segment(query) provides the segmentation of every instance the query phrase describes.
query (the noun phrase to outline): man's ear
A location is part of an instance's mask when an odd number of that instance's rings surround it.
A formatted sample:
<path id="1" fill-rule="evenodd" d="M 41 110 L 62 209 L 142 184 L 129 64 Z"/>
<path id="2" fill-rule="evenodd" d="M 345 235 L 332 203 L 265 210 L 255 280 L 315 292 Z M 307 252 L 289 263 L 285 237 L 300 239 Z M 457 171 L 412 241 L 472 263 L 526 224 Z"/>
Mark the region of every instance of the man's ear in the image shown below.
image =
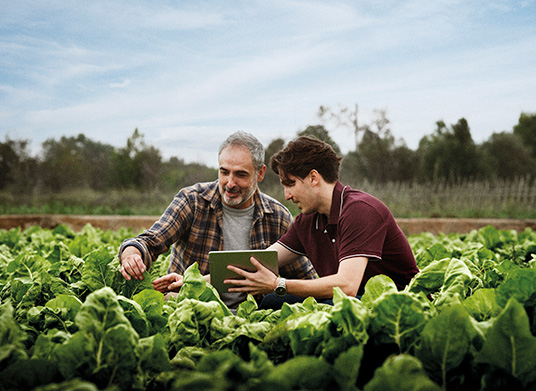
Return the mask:
<path id="1" fill-rule="evenodd" d="M 311 185 L 315 186 L 320 182 L 321 176 L 319 172 L 315 169 L 312 169 L 308 175 Z"/>
<path id="2" fill-rule="evenodd" d="M 265 175 L 267 168 L 266 164 L 265 166 L 264 164 L 263 167 L 258 171 L 257 176 L 257 181 L 258 183 L 262 182 L 263 179 Z"/>

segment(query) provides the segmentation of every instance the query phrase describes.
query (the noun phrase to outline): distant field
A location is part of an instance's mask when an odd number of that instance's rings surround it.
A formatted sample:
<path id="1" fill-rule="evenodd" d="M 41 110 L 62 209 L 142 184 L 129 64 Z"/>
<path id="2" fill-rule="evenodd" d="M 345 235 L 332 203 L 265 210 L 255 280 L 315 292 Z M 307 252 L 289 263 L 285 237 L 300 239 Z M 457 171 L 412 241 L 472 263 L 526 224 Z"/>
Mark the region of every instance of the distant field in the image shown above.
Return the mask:
<path id="1" fill-rule="evenodd" d="M 476 181 L 451 184 L 446 182 L 420 184 L 411 183 L 363 184 L 354 187 L 370 193 L 383 201 L 397 218 L 426 217 L 492 218 L 536 219 L 536 184 L 523 178 L 512 181 Z M 160 215 L 173 198 L 175 192 L 145 191 L 130 190 L 126 191 L 98 192 L 91 190 L 78 189 L 54 194 L 39 193 L 16 195 L 6 192 L 0 192 L 0 214 L 72 214 L 95 215 Z M 280 200 L 295 214 L 300 213 L 293 203 L 284 200 L 281 188 L 277 187 L 273 191 L 264 190 L 269 194 Z"/>

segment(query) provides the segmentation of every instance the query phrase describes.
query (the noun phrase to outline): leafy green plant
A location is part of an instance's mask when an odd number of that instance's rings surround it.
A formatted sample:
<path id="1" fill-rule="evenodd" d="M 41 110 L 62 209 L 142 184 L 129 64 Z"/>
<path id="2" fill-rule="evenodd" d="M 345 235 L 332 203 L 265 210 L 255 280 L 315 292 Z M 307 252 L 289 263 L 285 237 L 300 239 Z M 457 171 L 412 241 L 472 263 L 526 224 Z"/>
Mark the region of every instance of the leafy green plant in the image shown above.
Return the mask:
<path id="1" fill-rule="evenodd" d="M 166 271 L 168 255 L 158 258 L 142 280 L 125 281 L 121 276 L 116 251 L 123 239 L 132 233 L 125 230 L 103 231 L 87 225 L 79 233 L 59 225 L 54 231 L 38 228 L 0 230 L 0 390 L 55 390 L 70 389 L 93 390 L 251 390 L 316 389 L 345 390 L 483 390 L 505 389 L 532 390 L 536 385 L 536 369 L 533 358 L 536 353 L 536 233 L 529 229 L 519 233 L 487 227 L 467 234 L 434 235 L 424 234 L 408 238 L 421 271 L 404 290 L 398 291 L 394 282 L 385 276 L 375 276 L 367 283 L 362 300 L 348 297 L 335 287 L 333 305 L 319 303 L 311 297 L 292 305 L 285 304 L 280 310 L 259 310 L 254 298 L 250 295 L 233 315 L 194 264 L 184 274 L 185 285 L 177 296 L 166 301 L 163 294 L 154 290 L 151 283 L 154 273 Z"/>

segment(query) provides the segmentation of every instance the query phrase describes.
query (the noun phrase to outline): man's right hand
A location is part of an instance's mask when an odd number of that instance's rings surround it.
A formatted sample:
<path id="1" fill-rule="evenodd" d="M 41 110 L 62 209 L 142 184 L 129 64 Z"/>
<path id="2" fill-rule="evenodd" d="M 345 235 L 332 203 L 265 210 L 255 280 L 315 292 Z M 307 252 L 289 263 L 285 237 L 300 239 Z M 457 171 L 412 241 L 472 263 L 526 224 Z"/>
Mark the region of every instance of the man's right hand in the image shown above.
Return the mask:
<path id="1" fill-rule="evenodd" d="M 128 246 L 122 251 L 120 258 L 121 263 L 121 267 L 120 271 L 126 280 L 130 280 L 133 278 L 139 280 L 144 279 L 143 274 L 146 270 L 146 267 L 142 259 L 140 251 L 136 247 L 132 246 Z"/>
<path id="2" fill-rule="evenodd" d="M 176 273 L 171 273 L 158 278 L 153 281 L 153 288 L 158 291 L 163 293 L 171 291 L 172 292 L 178 292 L 183 284 L 183 276 Z"/>

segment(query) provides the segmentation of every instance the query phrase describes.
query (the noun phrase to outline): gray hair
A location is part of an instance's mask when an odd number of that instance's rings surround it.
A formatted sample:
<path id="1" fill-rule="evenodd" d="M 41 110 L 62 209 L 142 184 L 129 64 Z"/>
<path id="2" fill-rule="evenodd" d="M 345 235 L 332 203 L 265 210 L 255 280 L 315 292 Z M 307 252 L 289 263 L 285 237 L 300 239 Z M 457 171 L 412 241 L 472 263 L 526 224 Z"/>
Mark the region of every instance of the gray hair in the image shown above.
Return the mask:
<path id="1" fill-rule="evenodd" d="M 249 150 L 252 156 L 253 164 L 255 170 L 258 171 L 264 166 L 265 151 L 263 146 L 256 137 L 249 133 L 242 131 L 238 131 L 228 136 L 228 138 L 221 143 L 218 153 L 218 157 L 219 157 L 223 149 L 231 145 L 246 146 Z"/>

